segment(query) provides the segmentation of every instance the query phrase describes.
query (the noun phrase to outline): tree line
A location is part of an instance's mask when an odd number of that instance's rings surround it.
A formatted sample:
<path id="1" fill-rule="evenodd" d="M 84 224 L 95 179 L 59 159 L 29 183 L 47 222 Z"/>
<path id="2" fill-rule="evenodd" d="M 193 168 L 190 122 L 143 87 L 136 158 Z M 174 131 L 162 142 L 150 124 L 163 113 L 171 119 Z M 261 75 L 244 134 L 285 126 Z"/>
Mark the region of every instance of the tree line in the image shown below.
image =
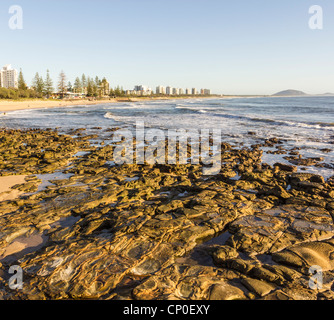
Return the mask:
<path id="1" fill-rule="evenodd" d="M 46 71 L 46 75 L 44 78 L 37 72 L 33 79 L 30 87 L 28 87 L 23 75 L 22 70 L 20 70 L 18 77 L 18 88 L 0 88 L 0 99 L 40 98 L 49 98 L 55 95 L 64 98 L 68 92 L 88 97 L 94 97 L 96 98 L 105 96 L 116 97 L 120 97 L 125 96 L 125 92 L 122 88 L 118 86 L 113 89 L 109 87 L 109 84 L 106 78 L 101 79 L 97 76 L 93 78 L 84 74 L 80 77 L 77 76 L 73 84 L 68 80 L 66 75 L 63 70 L 60 72 L 55 89 L 54 83 L 50 75 L 49 69 Z"/>

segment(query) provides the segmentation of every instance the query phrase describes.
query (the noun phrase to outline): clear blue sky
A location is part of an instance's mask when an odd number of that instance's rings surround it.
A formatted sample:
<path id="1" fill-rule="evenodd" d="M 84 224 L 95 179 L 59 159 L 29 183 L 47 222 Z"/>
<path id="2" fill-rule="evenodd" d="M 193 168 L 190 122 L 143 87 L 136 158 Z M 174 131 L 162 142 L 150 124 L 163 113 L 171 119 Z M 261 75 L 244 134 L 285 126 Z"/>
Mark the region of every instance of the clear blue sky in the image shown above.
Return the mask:
<path id="1" fill-rule="evenodd" d="M 0 34 L 1 38 L 0 65 L 11 63 L 17 69 L 21 68 L 29 85 L 36 71 L 44 76 L 48 68 L 55 83 L 62 68 L 71 82 L 83 73 L 92 76 L 107 77 L 113 86 L 120 85 L 128 90 L 137 84 L 145 84 L 154 88 L 158 85 L 181 87 L 211 88 L 215 93 L 232 94 L 271 94 L 284 89 L 295 89 L 313 93 L 334 92 L 334 0 L 328 0 L 229 0 L 93 0 L 0 0 Z M 308 12 L 310 5 L 322 5 L 324 13 L 324 30 L 311 30 L 308 25 L 310 16 Z M 23 8 L 23 30 L 9 30 L 9 7 L 15 4 Z"/>

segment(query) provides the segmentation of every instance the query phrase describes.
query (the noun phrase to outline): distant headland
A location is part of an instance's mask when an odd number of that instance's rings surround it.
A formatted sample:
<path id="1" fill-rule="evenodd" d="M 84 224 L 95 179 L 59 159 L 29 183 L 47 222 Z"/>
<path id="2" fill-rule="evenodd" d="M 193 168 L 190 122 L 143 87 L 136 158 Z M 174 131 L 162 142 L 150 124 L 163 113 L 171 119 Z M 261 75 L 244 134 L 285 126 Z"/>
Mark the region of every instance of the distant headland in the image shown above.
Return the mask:
<path id="1" fill-rule="evenodd" d="M 273 96 L 303 96 L 307 95 L 306 93 L 301 91 L 289 89 L 289 90 L 280 91 L 280 92 L 274 94 Z"/>

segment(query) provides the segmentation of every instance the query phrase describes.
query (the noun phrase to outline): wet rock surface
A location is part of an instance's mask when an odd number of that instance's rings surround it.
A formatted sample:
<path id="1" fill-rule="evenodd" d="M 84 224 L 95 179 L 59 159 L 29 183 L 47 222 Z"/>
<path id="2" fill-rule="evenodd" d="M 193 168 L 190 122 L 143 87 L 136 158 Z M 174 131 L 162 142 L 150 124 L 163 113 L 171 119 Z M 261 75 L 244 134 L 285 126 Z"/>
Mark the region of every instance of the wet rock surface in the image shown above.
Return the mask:
<path id="1" fill-rule="evenodd" d="M 0 130 L 0 175 L 28 175 L 25 184 L 15 186 L 23 195 L 14 200 L 0 202 L 0 299 L 184 299 L 189 300 L 282 299 L 299 300 L 332 299 L 334 284 L 334 197 L 333 178 L 326 180 L 320 175 L 296 172 L 297 161 L 292 165 L 277 164 L 272 167 L 261 162 L 262 152 L 258 147 L 234 149 L 226 143 L 222 149 L 222 171 L 216 176 L 203 176 L 201 165 L 112 165 L 114 145 L 92 146 L 88 140 L 96 138 L 86 134 L 84 129 L 77 129 L 64 136 L 52 130 Z M 8 268 L 15 263 L 23 269 L 24 285 L 22 290 L 11 290 L 8 285 Z M 312 290 L 309 286 L 309 268 L 316 265 L 322 267 L 324 279 L 322 289 Z M 266 145 L 280 144 L 280 140 L 268 139 Z M 316 164 L 322 159 L 310 159 Z"/>

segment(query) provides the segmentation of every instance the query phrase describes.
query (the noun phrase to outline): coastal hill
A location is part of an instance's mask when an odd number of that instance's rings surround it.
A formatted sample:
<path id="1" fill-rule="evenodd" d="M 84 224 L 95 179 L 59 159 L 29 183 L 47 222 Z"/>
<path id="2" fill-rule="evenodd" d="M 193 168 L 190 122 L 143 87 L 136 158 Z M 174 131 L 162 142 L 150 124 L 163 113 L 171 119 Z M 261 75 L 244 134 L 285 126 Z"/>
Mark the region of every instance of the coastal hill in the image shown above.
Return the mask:
<path id="1" fill-rule="evenodd" d="M 307 95 L 307 94 L 301 91 L 296 90 L 292 90 L 290 89 L 288 90 L 282 91 L 275 94 L 272 96 L 300 96 Z"/>

